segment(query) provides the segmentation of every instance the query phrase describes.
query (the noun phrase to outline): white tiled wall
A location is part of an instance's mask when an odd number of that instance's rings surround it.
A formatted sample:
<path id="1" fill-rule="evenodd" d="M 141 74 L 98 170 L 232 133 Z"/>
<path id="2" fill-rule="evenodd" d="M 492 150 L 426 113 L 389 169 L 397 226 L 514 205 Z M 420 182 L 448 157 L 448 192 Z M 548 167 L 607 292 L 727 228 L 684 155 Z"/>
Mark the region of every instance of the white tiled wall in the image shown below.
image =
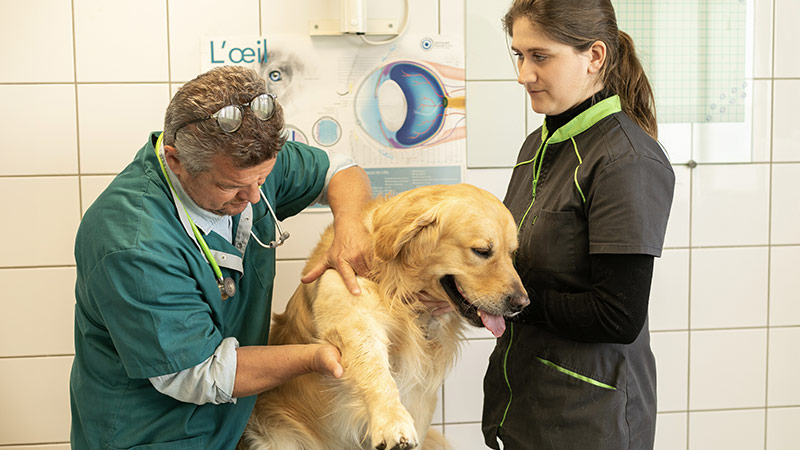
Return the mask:
<path id="1" fill-rule="evenodd" d="M 146 0 L 110 2 L 102 0 L 0 0 L 0 130 L 5 135 L 0 154 L 0 187 L 6 219 L 1 224 L 0 279 L 4 311 L 0 323 L 0 449 L 66 450 L 69 438 L 68 375 L 72 357 L 72 321 L 74 270 L 72 243 L 82 213 L 142 144 L 147 132 L 161 128 L 163 110 L 175 88 L 199 73 L 200 37 L 295 32 L 306 29 L 309 16 L 332 17 L 338 13 L 337 0 L 295 0 L 291 7 L 279 0 Z M 796 24 L 800 18 L 800 4 L 795 0 L 747 0 L 752 17 L 752 62 L 751 97 L 746 124 L 661 124 L 660 136 L 675 165 L 676 191 L 663 257 L 656 262 L 650 311 L 653 347 L 659 366 L 657 450 L 701 450 L 706 448 L 784 450 L 795 449 L 800 438 L 800 386 L 795 377 L 800 371 L 800 201 L 795 184 L 800 178 L 800 134 L 795 111 L 800 99 L 800 65 L 796 56 Z M 508 0 L 410 0 L 410 32 L 465 34 L 468 103 L 467 180 L 501 197 L 519 146 L 526 134 L 542 124 L 519 87 L 499 21 Z M 481 377 L 494 341 L 484 330 L 474 330 L 464 346 L 461 360 L 442 389 L 442 400 L 434 418 L 456 449 L 482 449 L 480 431 Z M 281 311 L 292 292 L 312 243 L 330 217 L 326 211 L 314 211 L 286 221 L 284 227 L 294 235 L 279 252 L 275 309 Z M 400 16 L 403 2 L 370 0 L 369 7 Z"/>
<path id="2" fill-rule="evenodd" d="M 696 449 L 717 449 L 736 450 L 757 449 L 764 448 L 765 420 L 765 409 L 755 410 L 737 410 L 713 412 L 690 412 L 689 417 L 689 448 Z"/>

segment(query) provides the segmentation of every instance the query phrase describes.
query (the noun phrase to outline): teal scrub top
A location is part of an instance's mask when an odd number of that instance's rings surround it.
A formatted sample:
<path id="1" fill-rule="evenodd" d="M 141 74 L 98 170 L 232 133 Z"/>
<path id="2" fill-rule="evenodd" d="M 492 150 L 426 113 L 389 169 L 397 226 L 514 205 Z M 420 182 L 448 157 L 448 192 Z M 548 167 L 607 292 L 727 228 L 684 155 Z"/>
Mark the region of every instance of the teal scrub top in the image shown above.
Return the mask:
<path id="1" fill-rule="evenodd" d="M 132 161 L 86 211 L 77 234 L 75 246 L 77 269 L 75 319 L 75 354 L 70 383 L 72 419 L 71 441 L 73 448 L 135 448 L 139 449 L 234 448 L 247 422 L 256 397 L 239 398 L 236 404 L 186 404 L 157 391 L 147 379 L 193 367 L 210 357 L 224 338 L 235 337 L 243 346 L 267 343 L 275 263 L 275 250 L 263 248 L 250 238 L 243 255 L 243 273 L 222 267 L 223 277 L 234 277 L 237 294 L 223 301 L 212 269 L 179 220 L 173 197 L 159 166 L 154 147 L 160 133 L 154 132 Z M 295 142 L 287 142 L 278 154 L 276 164 L 261 188 L 282 221 L 309 206 L 322 191 L 329 161 L 324 151 Z M 265 243 L 275 238 L 275 225 L 263 201 L 253 205 L 253 233 Z M 205 238 L 210 248 L 239 256 L 243 254 L 229 242 L 212 231 Z M 233 231 L 238 228 L 239 216 L 233 216 Z"/>

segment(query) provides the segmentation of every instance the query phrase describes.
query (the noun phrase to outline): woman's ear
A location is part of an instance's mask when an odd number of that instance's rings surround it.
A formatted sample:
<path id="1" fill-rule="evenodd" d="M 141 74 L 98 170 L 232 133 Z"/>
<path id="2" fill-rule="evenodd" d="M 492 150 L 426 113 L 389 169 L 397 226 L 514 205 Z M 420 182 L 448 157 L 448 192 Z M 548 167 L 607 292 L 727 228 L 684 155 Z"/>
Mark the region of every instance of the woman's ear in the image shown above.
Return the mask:
<path id="1" fill-rule="evenodd" d="M 602 41 L 598 40 L 593 43 L 588 50 L 589 56 L 589 65 L 588 70 L 590 74 L 595 74 L 601 71 L 607 56 L 607 49 L 606 44 Z"/>

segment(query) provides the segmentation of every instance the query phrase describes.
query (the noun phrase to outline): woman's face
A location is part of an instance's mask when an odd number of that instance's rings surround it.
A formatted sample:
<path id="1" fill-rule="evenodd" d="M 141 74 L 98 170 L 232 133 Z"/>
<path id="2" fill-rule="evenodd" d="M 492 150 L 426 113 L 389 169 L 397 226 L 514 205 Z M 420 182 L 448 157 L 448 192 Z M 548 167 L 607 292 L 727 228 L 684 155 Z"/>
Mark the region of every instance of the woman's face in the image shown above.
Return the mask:
<path id="1" fill-rule="evenodd" d="M 580 53 L 572 47 L 552 40 L 526 18 L 519 18 L 512 25 L 512 50 L 516 56 L 519 74 L 518 82 L 525 87 L 531 99 L 532 109 L 539 114 L 556 115 L 564 112 L 579 104 L 601 89 L 598 73 L 605 55 L 605 46 L 599 41 L 586 51 Z M 602 46 L 602 54 L 598 65 L 596 45 Z"/>

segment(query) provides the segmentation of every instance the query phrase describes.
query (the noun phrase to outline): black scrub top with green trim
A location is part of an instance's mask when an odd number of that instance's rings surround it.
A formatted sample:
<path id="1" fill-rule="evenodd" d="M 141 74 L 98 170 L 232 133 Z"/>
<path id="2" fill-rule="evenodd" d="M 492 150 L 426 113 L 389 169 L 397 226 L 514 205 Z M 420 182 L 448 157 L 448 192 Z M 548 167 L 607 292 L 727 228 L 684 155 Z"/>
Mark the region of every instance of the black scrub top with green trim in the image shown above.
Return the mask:
<path id="1" fill-rule="evenodd" d="M 519 225 L 520 246 L 516 256 L 516 267 L 529 293 L 533 287 L 561 292 L 584 292 L 592 289 L 590 254 L 642 254 L 660 256 L 674 189 L 674 173 L 662 147 L 620 110 L 619 97 L 612 96 L 590 107 L 549 136 L 544 126 L 530 135 L 522 146 L 504 201 Z M 484 382 L 483 432 L 487 446 L 498 448 L 498 435 L 507 449 L 646 450 L 653 447 L 656 411 L 656 372 L 647 323 L 636 340 L 630 344 L 578 342 L 530 324 L 510 323 L 505 333 L 499 338 L 490 359 Z M 531 192 L 535 183 L 535 201 Z"/>
<path id="2" fill-rule="evenodd" d="M 212 269 L 181 223 L 173 199 L 153 150 L 159 133 L 152 133 L 147 143 L 86 212 L 76 237 L 75 254 L 77 266 L 75 321 L 75 354 L 70 383 L 72 417 L 71 445 L 75 448 L 193 449 L 197 448 L 234 449 L 244 428 L 257 397 L 238 398 L 237 403 L 196 405 L 182 402 L 156 391 L 148 378 L 189 369 L 210 357 L 224 338 L 235 337 L 243 346 L 267 343 L 275 265 L 275 250 L 261 247 L 251 239 L 244 251 L 243 273 L 222 267 L 223 277 L 233 277 L 237 286 L 235 295 L 223 301 Z M 276 163 L 261 188 L 281 220 L 298 213 L 313 202 L 322 190 L 329 162 L 323 150 L 288 141 L 277 155 Z M 263 201 L 253 205 L 253 231 L 264 243 L 274 239 L 275 225 Z M 243 254 L 225 239 L 211 231 L 205 238 L 210 248 L 236 255 Z M 237 229 L 240 216 L 233 216 L 233 230 Z"/>

